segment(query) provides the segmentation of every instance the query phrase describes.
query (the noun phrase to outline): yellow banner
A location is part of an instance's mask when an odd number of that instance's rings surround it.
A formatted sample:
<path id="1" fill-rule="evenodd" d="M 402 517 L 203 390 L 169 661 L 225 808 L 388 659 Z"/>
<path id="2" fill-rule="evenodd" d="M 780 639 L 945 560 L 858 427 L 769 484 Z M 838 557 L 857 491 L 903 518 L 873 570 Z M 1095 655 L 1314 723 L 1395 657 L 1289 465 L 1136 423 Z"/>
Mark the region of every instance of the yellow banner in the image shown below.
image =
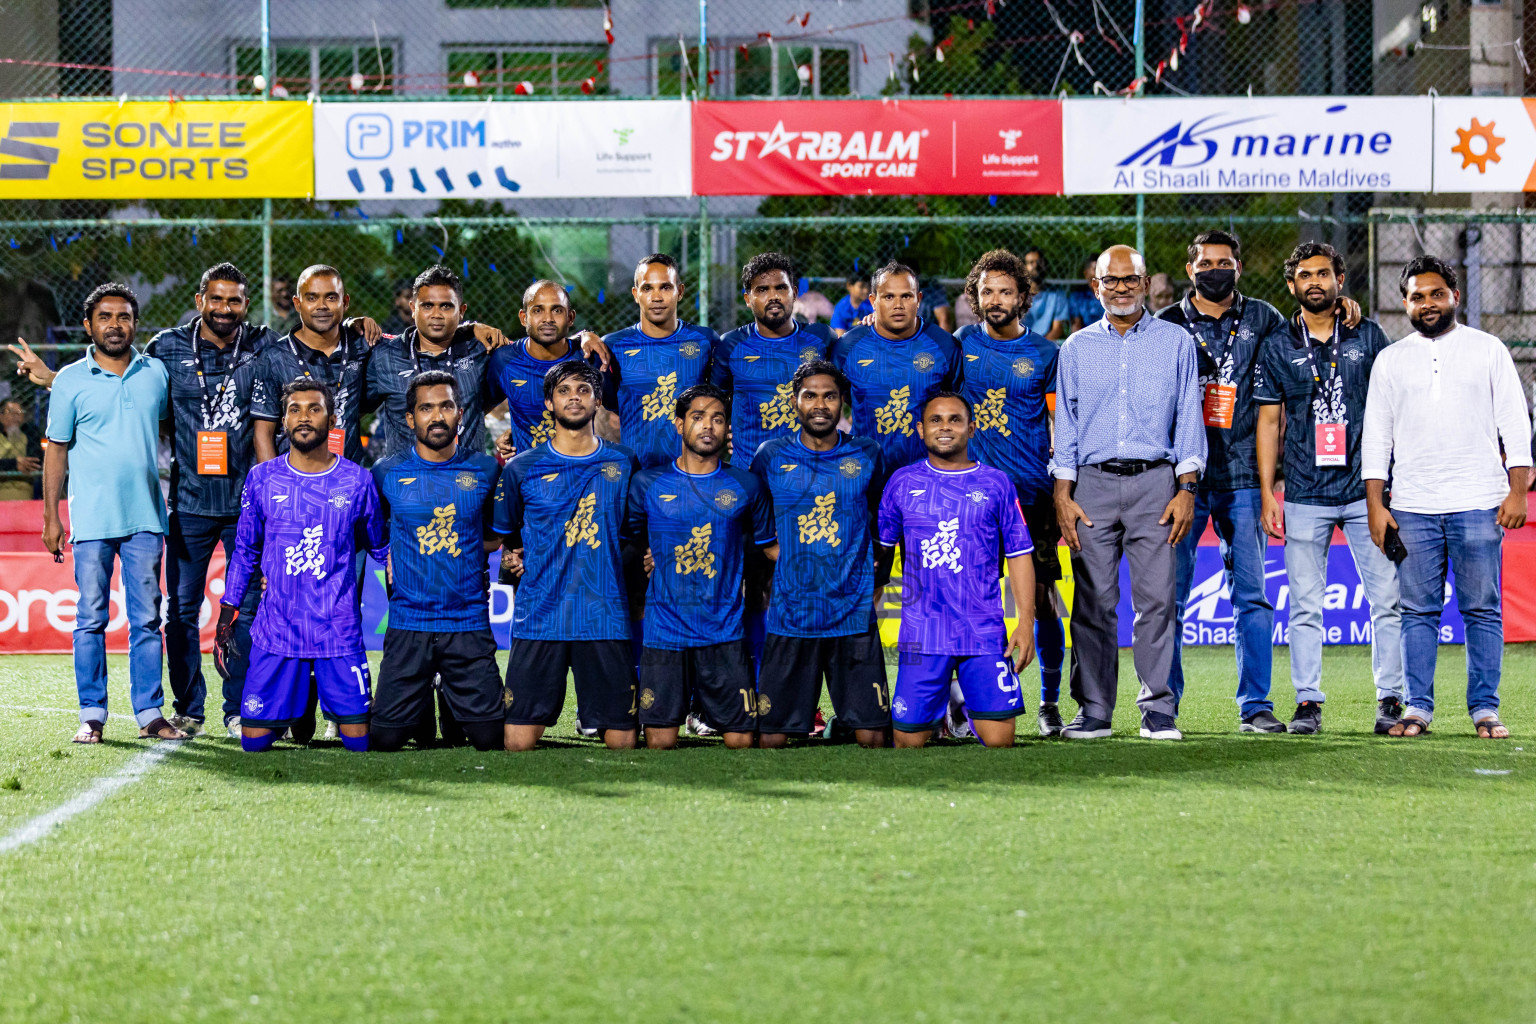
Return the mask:
<path id="1" fill-rule="evenodd" d="M 886 588 L 877 609 L 877 623 L 884 647 L 897 646 L 903 604 L 901 592 L 901 553 L 899 549 L 895 553 L 891 582 Z M 1062 578 L 1056 585 L 1063 611 L 1063 624 L 1065 629 L 1070 621 L 1069 611 L 1072 606 L 1073 579 L 1069 548 L 1058 546 L 1057 553 L 1062 569 Z M 1000 596 L 1003 604 L 1006 627 L 1010 634 L 1017 624 L 1015 607 L 1005 577 L 999 580 Z M 1070 648 L 1070 632 L 1068 632 L 1068 645 Z"/>
<path id="2" fill-rule="evenodd" d="M 105 102 L 8 104 L 0 108 L 0 199 L 248 198 L 308 197 L 313 191 L 312 108 L 304 102 L 217 101 Z"/>

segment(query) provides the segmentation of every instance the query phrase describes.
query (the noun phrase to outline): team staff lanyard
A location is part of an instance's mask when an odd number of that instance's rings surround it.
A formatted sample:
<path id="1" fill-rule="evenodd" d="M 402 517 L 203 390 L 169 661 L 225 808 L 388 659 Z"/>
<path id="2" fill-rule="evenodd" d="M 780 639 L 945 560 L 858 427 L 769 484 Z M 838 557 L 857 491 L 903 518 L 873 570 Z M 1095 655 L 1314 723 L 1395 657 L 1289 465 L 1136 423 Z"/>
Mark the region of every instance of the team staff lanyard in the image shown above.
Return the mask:
<path id="1" fill-rule="evenodd" d="M 1211 359 L 1217 370 L 1218 378 L 1207 383 L 1203 397 L 1202 407 L 1204 426 L 1231 429 L 1235 409 L 1236 387 L 1232 381 L 1230 367 L 1224 364 L 1225 357 L 1229 356 L 1241 325 L 1243 313 L 1241 308 L 1234 304 L 1232 326 L 1221 349 L 1214 352 L 1201 331 L 1192 331 L 1199 349 Z"/>
<path id="2" fill-rule="evenodd" d="M 1315 422 L 1315 464 L 1320 467 L 1342 467 L 1347 465 L 1346 410 L 1342 394 L 1342 369 L 1340 365 L 1342 341 L 1341 320 L 1336 314 L 1329 350 L 1329 367 L 1327 379 L 1323 378 L 1317 359 L 1317 346 L 1313 344 L 1310 333 L 1298 315 L 1297 323 L 1307 348 L 1308 362 L 1313 381 L 1314 410 L 1320 393 L 1323 405 L 1322 415 Z"/>
<path id="3" fill-rule="evenodd" d="M 335 388 L 335 406 L 338 418 L 346 408 L 348 394 L 345 382 L 346 375 L 345 352 L 343 354 L 344 358 L 339 380 L 332 379 L 329 356 L 322 359 L 327 368 L 326 375 L 322 378 L 327 385 Z M 329 451 L 334 455 L 343 456 L 345 447 L 345 428 L 338 424 L 329 431 L 327 445 Z M 309 369 L 311 361 L 301 356 L 294 338 L 291 333 L 286 339 L 293 355 L 300 366 L 302 375 L 307 378 L 316 379 Z M 344 327 L 337 347 L 347 346 L 349 340 Z"/>
<path id="4" fill-rule="evenodd" d="M 222 376 L 214 392 L 210 395 L 200 351 L 200 333 L 202 324 L 200 319 L 192 330 L 191 345 L 196 377 L 200 391 L 200 428 L 196 433 L 196 462 L 198 475 L 227 475 L 229 467 L 229 440 L 227 430 L 213 430 L 211 412 L 224 404 L 226 390 L 234 387 L 234 371 L 238 363 L 245 327 L 239 326 L 229 357 L 228 370 Z"/>

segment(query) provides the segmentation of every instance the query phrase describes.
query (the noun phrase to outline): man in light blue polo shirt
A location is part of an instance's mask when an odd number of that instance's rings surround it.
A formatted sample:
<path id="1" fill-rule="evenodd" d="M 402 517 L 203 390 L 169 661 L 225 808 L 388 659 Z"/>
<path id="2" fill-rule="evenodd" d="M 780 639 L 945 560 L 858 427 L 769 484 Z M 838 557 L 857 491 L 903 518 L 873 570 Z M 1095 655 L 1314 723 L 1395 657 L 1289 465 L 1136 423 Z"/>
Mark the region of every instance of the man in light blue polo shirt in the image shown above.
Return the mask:
<path id="1" fill-rule="evenodd" d="M 159 484 L 157 459 L 159 423 L 169 415 L 167 370 L 162 362 L 133 348 L 139 305 L 133 293 L 120 283 L 98 286 L 84 302 L 85 329 L 93 344 L 82 359 L 61 369 L 54 381 L 50 400 L 44 468 L 44 545 L 61 561 L 65 537 L 58 506 L 66 476 L 77 588 L 79 592 L 73 648 L 81 724 L 75 743 L 100 743 L 108 709 L 105 633 L 110 616 L 110 588 L 114 559 L 120 560 L 129 638 L 131 699 L 141 738 L 186 739 L 163 715 L 160 572 L 167 515 Z"/>

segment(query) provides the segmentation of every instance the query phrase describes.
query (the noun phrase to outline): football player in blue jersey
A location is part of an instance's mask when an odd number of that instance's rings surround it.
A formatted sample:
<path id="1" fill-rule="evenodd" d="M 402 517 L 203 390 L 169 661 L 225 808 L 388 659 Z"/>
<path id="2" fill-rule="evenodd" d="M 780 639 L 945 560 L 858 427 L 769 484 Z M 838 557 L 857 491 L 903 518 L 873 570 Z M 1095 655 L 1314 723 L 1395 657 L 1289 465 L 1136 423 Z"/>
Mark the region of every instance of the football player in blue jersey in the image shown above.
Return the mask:
<path id="1" fill-rule="evenodd" d="M 784 747 L 790 734 L 807 735 L 814 721 L 824 676 L 837 719 L 866 747 L 886 746 L 891 722 L 883 649 L 875 621 L 875 604 L 889 575 L 890 559 L 877 557 L 873 523 L 886 473 L 879 444 L 868 438 L 845 436 L 837 427 L 847 392 L 847 379 L 832 362 L 818 360 L 801 365 L 790 382 L 801 427 L 798 434 L 765 442 L 753 460 L 751 471 L 763 481 L 772 499 L 773 525 L 755 538 L 776 565 L 758 683 L 758 723 L 761 747 Z"/>
<path id="2" fill-rule="evenodd" d="M 677 261 L 665 253 L 654 253 L 643 258 L 636 266 L 632 295 L 641 313 L 639 322 L 604 338 L 611 355 L 603 396 L 604 407 L 618 413 L 620 440 L 635 453 L 644 467 L 666 464 L 681 454 L 681 442 L 671 417 L 677 394 L 707 379 L 710 362 L 719 339 L 713 329 L 679 320 L 677 307 L 685 291 Z"/>
<path id="3" fill-rule="evenodd" d="M 1035 639 L 1039 655 L 1041 684 L 1037 726 L 1042 736 L 1058 735 L 1063 727 L 1058 708 L 1066 644 L 1054 582 L 1062 578 L 1058 546 L 1061 535 L 1057 525 L 1049 466 L 1051 451 L 1051 405 L 1054 399 L 1058 345 L 1026 327 L 1022 318 L 1029 305 L 1029 271 L 1025 262 L 1007 250 L 993 250 L 979 257 L 965 283 L 965 293 L 983 322 L 961 328 L 955 335 L 961 350 L 961 393 L 974 409 L 974 435 L 969 448 L 976 461 L 1004 472 L 1013 483 L 1033 544 Z"/>
<path id="4" fill-rule="evenodd" d="M 452 373 L 433 369 L 413 378 L 407 390 L 407 422 L 417 443 L 375 464 L 372 471 L 391 539 L 389 575 L 389 620 L 375 695 L 371 733 L 373 749 L 394 751 L 414 737 L 421 746 L 431 746 L 437 734 L 433 710 L 434 678 L 443 715 L 443 740 L 451 745 L 468 740 L 480 751 L 502 748 L 504 737 L 503 691 L 488 614 L 488 574 L 486 552 L 500 546 L 492 531 L 493 496 L 500 470 L 494 459 L 458 441 L 461 415 L 459 382 Z"/>
<path id="5" fill-rule="evenodd" d="M 495 528 L 511 553 L 510 572 L 520 579 L 515 601 L 506 679 L 504 740 L 507 751 L 532 750 L 546 729 L 558 721 L 565 700 L 568 674 L 573 677 L 583 724 L 598 729 L 609 748 L 629 749 L 635 746 L 637 688 L 621 541 L 631 479 L 640 467 L 629 448 L 599 439 L 593 428 L 603 386 L 600 372 L 583 362 L 572 360 L 559 363 L 544 378 L 544 392 L 556 429 L 550 441 L 516 456 L 504 469 L 496 491 Z"/>
<path id="6" fill-rule="evenodd" d="M 957 366 L 957 348 L 953 336 L 920 316 L 921 290 L 915 271 L 892 260 L 873 274 L 874 323 L 854 328 L 837 341 L 832 359 L 850 381 L 853 435 L 877 440 L 889 472 L 925 458 L 926 451 L 914 427 L 923 403 L 939 390 L 951 390 Z"/>
<path id="7" fill-rule="evenodd" d="M 649 584 L 646 598 L 638 716 L 651 749 L 674 748 L 687 713 L 695 697 L 710 731 L 722 733 L 726 747 L 749 748 L 755 731 L 758 699 L 751 664 L 743 639 L 743 553 L 756 537 L 772 530 L 771 505 L 760 480 L 742 468 L 720 465 L 728 423 L 726 394 L 712 385 L 700 384 L 678 395 L 674 421 L 683 441 L 683 453 L 671 464 L 646 469 L 637 474 L 631 489 L 627 533 L 635 545 L 645 547 Z"/>
<path id="8" fill-rule="evenodd" d="M 601 351 L 601 359 L 607 359 L 607 350 L 595 335 L 583 331 L 580 346 L 569 335 L 575 320 L 566 288 L 551 280 L 538 280 L 529 285 L 523 295 L 518 317 L 526 332 L 525 338 L 498 349 L 491 356 L 488 375 L 494 386 L 507 401 L 510 424 L 509 436 L 498 442 L 498 449 L 508 457 L 546 442 L 554 433 L 553 418 L 544 401 L 543 382 L 546 373 L 560 362 L 585 359 L 584 345 Z"/>

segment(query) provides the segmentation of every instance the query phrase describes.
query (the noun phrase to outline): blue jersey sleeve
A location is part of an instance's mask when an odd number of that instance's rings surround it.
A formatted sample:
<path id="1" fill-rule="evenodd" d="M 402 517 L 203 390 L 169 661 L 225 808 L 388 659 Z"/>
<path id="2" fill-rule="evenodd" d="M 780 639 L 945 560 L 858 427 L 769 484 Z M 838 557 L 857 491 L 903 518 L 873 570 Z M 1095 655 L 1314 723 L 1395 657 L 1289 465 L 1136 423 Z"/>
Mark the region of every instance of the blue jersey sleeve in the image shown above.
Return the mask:
<path id="1" fill-rule="evenodd" d="M 1033 545 L 1015 492 L 1011 484 L 1004 479 L 998 493 L 1000 500 L 995 503 L 1000 520 L 998 526 L 1005 557 L 1012 558 L 1033 552 Z"/>
<path id="2" fill-rule="evenodd" d="M 387 564 L 389 537 L 383 511 L 379 488 L 375 486 L 371 477 L 365 476 L 360 491 L 360 507 L 357 521 L 360 542 L 374 560 L 381 565 Z"/>
<path id="3" fill-rule="evenodd" d="M 513 550 L 521 546 L 521 535 L 524 513 L 520 482 L 521 472 L 515 458 L 503 468 L 495 489 L 493 501 L 494 506 L 493 523 L 494 532 L 506 539 L 506 546 Z"/>
<path id="4" fill-rule="evenodd" d="M 777 542 L 777 532 L 776 523 L 773 517 L 772 496 L 768 483 L 767 470 L 773 440 L 762 444 L 752 459 L 749 470 L 759 486 L 759 499 L 764 506 L 763 513 L 765 519 L 760 523 L 758 519 L 758 510 L 754 508 L 753 524 L 754 528 L 754 542 L 762 547 Z"/>
<path id="5" fill-rule="evenodd" d="M 731 331 L 715 341 L 711 349 L 711 362 L 708 379 L 714 386 L 718 387 L 730 395 L 733 390 L 733 375 L 730 364 L 730 356 L 738 339 L 738 331 Z"/>
<path id="6" fill-rule="evenodd" d="M 776 529 L 773 518 L 771 497 L 766 486 L 760 478 L 753 474 L 745 474 L 751 485 L 750 519 L 753 543 L 760 545 L 771 543 L 776 537 Z"/>
<path id="7" fill-rule="evenodd" d="M 877 540 L 883 547 L 894 548 L 902 537 L 902 512 L 896 497 L 899 493 L 899 488 L 888 488 L 882 496 L 878 507 L 877 522 Z"/>
<path id="8" fill-rule="evenodd" d="M 636 544 L 648 544 L 648 518 L 646 506 L 646 495 L 657 473 L 658 467 L 648 469 L 632 471 L 621 537 L 628 542 Z"/>
<path id="9" fill-rule="evenodd" d="M 253 368 L 250 391 L 250 414 L 252 418 L 276 422 L 281 420 L 279 408 L 281 392 L 283 386 L 275 357 L 277 346 L 268 346 L 251 364 Z"/>
<path id="10" fill-rule="evenodd" d="M 235 548 L 228 567 L 225 592 L 220 602 L 238 608 L 242 602 L 262 553 L 265 529 L 264 518 L 259 499 L 258 473 L 251 473 L 247 478 L 242 496 L 242 507 L 237 526 Z"/>
<path id="11" fill-rule="evenodd" d="M 393 464 L 393 459 L 387 459 L 373 465 L 369 471 L 378 497 L 378 502 L 387 537 L 390 526 L 390 508 L 385 487 L 388 466 Z"/>

